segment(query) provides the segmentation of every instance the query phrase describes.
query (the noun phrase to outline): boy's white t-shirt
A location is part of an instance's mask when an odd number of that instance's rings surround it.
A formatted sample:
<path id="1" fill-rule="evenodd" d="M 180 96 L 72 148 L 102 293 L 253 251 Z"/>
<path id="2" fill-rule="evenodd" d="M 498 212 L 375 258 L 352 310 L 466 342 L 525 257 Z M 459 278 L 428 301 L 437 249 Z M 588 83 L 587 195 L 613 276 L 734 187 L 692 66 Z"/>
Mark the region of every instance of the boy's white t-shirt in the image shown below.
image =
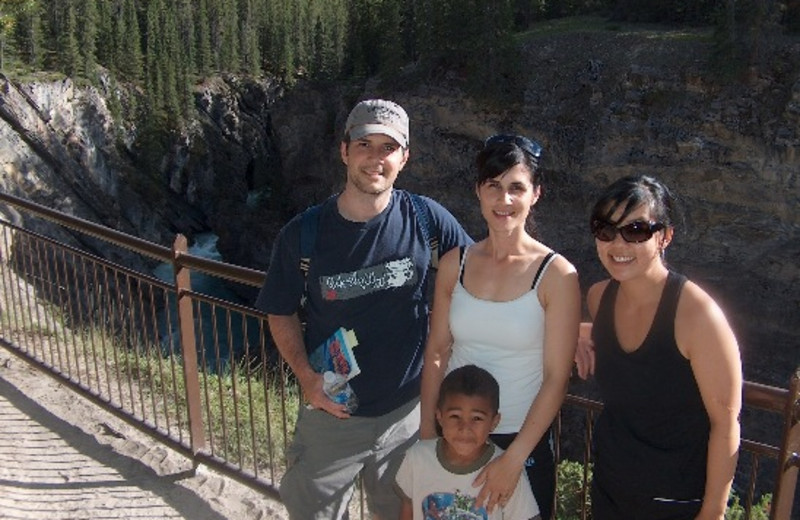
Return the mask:
<path id="1" fill-rule="evenodd" d="M 539 509 L 531 490 L 526 473 L 522 472 L 516 488 L 505 507 L 496 507 L 492 514 L 487 513 L 486 508 L 475 508 L 475 499 L 482 488 L 471 486 L 481 469 L 489 462 L 503 453 L 502 449 L 490 443 L 483 456 L 468 468 L 456 468 L 449 466 L 440 454 L 440 438 L 419 441 L 408 450 L 396 476 L 396 482 L 401 492 L 412 500 L 414 520 L 447 520 L 451 519 L 498 520 L 529 520 L 539 516 Z"/>

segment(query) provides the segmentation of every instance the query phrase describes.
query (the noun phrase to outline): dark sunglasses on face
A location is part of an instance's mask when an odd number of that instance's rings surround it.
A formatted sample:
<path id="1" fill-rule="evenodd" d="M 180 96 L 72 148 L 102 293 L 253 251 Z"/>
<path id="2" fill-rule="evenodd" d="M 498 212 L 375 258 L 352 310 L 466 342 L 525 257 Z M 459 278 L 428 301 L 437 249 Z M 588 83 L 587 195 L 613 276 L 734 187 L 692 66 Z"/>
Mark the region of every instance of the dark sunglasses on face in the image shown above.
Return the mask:
<path id="1" fill-rule="evenodd" d="M 520 135 L 506 134 L 497 134 L 486 139 L 484 143 L 484 147 L 491 145 L 503 143 L 512 143 L 516 145 L 524 151 L 536 159 L 540 158 L 542 150 L 542 146 L 537 142 Z"/>
<path id="2" fill-rule="evenodd" d="M 635 221 L 625 225 L 618 227 L 608 222 L 600 220 L 594 220 L 591 225 L 591 229 L 592 233 L 596 239 L 605 242 L 610 242 L 614 240 L 619 233 L 626 242 L 633 243 L 638 243 L 645 242 L 651 239 L 654 233 L 665 228 L 664 224 L 655 222 L 651 222 Z"/>

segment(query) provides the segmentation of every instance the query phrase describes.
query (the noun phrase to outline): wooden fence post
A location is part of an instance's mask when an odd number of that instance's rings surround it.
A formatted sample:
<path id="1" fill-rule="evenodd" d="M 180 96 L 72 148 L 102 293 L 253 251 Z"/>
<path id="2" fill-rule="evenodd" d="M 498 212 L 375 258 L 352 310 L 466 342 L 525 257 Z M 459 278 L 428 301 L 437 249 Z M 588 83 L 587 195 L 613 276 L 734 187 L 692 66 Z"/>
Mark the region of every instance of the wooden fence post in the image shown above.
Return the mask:
<path id="1" fill-rule="evenodd" d="M 185 236 L 178 234 L 173 245 L 173 265 L 174 271 L 181 347 L 190 433 L 191 450 L 194 455 L 205 448 L 205 441 L 202 414 L 202 405 L 199 381 L 194 318 L 192 301 L 188 293 L 191 289 L 190 270 L 181 264 L 180 255 L 188 251 L 188 242 Z"/>
<path id="2" fill-rule="evenodd" d="M 784 430 L 778 460 L 778 473 L 776 479 L 775 490 L 773 494 L 770 515 L 770 520 L 780 520 L 792 518 L 792 510 L 798 473 L 798 468 L 800 464 L 800 369 L 797 369 L 791 379 L 789 389 L 789 396 L 785 405 L 784 418 Z"/>

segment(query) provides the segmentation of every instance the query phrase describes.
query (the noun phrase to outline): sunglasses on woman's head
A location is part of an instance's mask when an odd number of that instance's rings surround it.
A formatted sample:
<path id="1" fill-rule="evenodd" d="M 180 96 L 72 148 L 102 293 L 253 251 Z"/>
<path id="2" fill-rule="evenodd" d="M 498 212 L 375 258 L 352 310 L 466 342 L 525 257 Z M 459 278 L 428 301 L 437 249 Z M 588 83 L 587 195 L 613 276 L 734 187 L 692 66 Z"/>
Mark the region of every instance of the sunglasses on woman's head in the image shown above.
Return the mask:
<path id="1" fill-rule="evenodd" d="M 512 143 L 516 145 L 524 151 L 536 159 L 540 158 L 542 150 L 542 146 L 537 142 L 520 135 L 506 134 L 497 134 L 486 139 L 484 143 L 484 147 L 491 145 L 503 143 Z"/>
<path id="2" fill-rule="evenodd" d="M 614 240 L 619 233 L 626 242 L 633 243 L 638 243 L 645 242 L 651 239 L 654 233 L 665 228 L 664 224 L 655 222 L 651 222 L 635 221 L 625 225 L 618 227 L 608 222 L 600 220 L 594 220 L 591 225 L 591 229 L 592 233 L 596 239 L 605 242 L 610 242 Z"/>

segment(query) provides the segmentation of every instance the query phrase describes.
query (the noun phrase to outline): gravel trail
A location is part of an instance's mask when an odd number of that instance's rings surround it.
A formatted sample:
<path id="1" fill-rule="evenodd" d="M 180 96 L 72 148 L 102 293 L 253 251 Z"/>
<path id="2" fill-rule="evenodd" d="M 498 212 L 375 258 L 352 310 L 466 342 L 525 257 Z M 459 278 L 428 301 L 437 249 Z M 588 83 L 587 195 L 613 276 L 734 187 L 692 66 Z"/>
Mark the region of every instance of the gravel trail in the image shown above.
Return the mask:
<path id="1" fill-rule="evenodd" d="M 82 397 L 50 376 L 39 371 L 0 346 L 0 519 L 84 520 L 125 519 L 260 520 L 288 518 L 281 504 L 202 465 L 194 470 L 189 459 L 160 444 Z"/>

